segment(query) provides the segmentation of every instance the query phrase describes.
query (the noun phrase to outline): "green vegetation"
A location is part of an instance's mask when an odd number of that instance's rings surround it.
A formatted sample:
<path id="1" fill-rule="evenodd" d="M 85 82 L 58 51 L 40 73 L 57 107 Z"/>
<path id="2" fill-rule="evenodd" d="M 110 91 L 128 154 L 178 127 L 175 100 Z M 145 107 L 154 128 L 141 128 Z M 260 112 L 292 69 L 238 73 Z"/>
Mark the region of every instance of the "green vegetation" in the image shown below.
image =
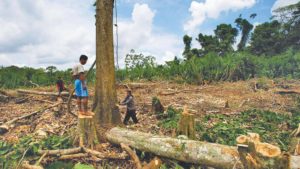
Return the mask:
<path id="1" fill-rule="evenodd" d="M 274 11 L 273 19 L 269 21 L 256 26 L 255 29 L 251 22 L 241 16 L 235 19 L 235 26 L 230 24 L 222 23 L 215 28 L 214 35 L 205 35 L 201 33 L 194 39 L 200 44 L 201 49 L 192 48 L 193 37 L 186 35 L 183 37 L 184 49 L 183 53 L 184 61 L 175 57 L 173 61 L 169 61 L 162 65 L 156 65 L 154 56 L 146 56 L 132 50 L 126 55 L 125 62 L 125 68 L 116 71 L 116 77 L 118 81 L 129 80 L 171 80 L 180 83 L 202 84 L 207 81 L 231 81 L 244 80 L 255 77 L 262 77 L 275 78 L 279 77 L 300 78 L 300 53 L 299 49 L 300 41 L 300 2 L 281 8 Z M 43 85 L 54 84 L 58 76 L 62 77 L 66 83 L 71 83 L 71 70 L 61 71 L 52 66 L 45 69 L 19 68 L 13 66 L 0 69 L 0 88 L 6 88 L 29 87 L 34 85 L 32 83 Z M 88 82 L 93 83 L 95 78 L 95 70 L 90 77 Z M 251 14 L 249 19 L 260 17 L 255 14 Z M 236 37 L 241 33 L 241 39 L 238 43 Z M 237 44 L 237 51 L 234 50 L 234 44 Z"/>
<path id="2" fill-rule="evenodd" d="M 296 128 L 300 122 L 300 115 L 299 111 L 294 111 L 291 116 L 283 114 L 279 114 L 272 112 L 268 111 L 252 110 L 243 112 L 240 114 L 228 116 L 220 114 L 205 115 L 199 119 L 200 123 L 196 124 L 196 129 L 198 133 L 198 136 L 201 141 L 205 141 L 229 145 L 236 145 L 236 138 L 241 135 L 250 132 L 259 133 L 263 141 L 276 145 L 278 145 L 281 149 L 287 151 L 290 139 L 289 136 L 292 131 Z M 164 128 L 168 129 L 177 128 L 177 124 L 179 120 L 180 116 L 180 110 L 176 110 L 171 107 L 169 107 L 167 111 L 168 114 L 167 118 L 160 121 L 159 125 Z"/>
<path id="3" fill-rule="evenodd" d="M 37 155 L 37 151 L 41 149 L 46 149 L 50 150 L 55 149 L 61 149 L 68 148 L 72 147 L 71 141 L 69 137 L 61 136 L 50 136 L 47 138 L 41 140 L 37 140 L 33 137 L 31 136 L 28 136 L 21 138 L 17 144 L 10 144 L 6 142 L 2 141 L 0 141 L 0 168 L 2 169 L 6 169 L 15 168 L 18 164 L 24 154 L 24 158 L 34 157 Z"/>

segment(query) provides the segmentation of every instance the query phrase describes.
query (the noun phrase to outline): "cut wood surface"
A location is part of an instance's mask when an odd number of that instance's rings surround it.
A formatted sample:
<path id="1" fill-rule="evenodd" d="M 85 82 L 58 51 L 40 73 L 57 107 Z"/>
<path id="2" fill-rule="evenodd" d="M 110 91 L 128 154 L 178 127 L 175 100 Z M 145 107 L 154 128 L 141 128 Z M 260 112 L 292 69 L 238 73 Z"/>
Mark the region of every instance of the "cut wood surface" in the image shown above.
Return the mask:
<path id="1" fill-rule="evenodd" d="M 29 90 L 22 90 L 20 89 L 16 91 L 21 94 L 28 94 L 37 95 L 52 96 L 58 96 L 58 92 L 44 92 Z M 69 92 L 61 92 L 61 95 L 64 96 L 69 96 Z"/>
<path id="2" fill-rule="evenodd" d="M 229 146 L 211 143 L 209 143 L 191 140 L 182 140 L 163 136 L 159 136 L 141 132 L 137 131 L 133 131 L 126 129 L 115 127 L 110 130 L 106 133 L 106 137 L 108 141 L 114 144 L 118 144 L 123 143 L 141 151 L 149 152 L 160 156 L 185 162 L 190 163 L 204 165 L 216 168 L 229 169 L 235 168 L 239 168 L 243 169 L 244 167 L 240 159 L 239 153 L 236 147 Z M 297 156 L 290 156 L 290 164 L 292 169 L 296 169 L 300 168 L 300 163 L 295 163 L 300 158 Z"/>

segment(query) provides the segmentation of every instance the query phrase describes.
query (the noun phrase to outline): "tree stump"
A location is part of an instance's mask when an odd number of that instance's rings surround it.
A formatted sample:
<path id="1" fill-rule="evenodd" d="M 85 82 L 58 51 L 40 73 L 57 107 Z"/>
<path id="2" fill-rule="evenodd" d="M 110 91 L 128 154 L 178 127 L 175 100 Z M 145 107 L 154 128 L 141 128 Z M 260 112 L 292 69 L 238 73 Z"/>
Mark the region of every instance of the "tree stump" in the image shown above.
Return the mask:
<path id="1" fill-rule="evenodd" d="M 258 134 L 254 133 L 248 133 L 247 137 L 246 135 L 239 136 L 236 140 L 238 144 L 238 150 L 240 157 L 245 169 L 263 169 L 270 168 L 285 169 L 290 168 L 290 155 L 281 152 L 280 148 L 270 144 L 260 142 L 260 138 Z"/>
<path id="2" fill-rule="evenodd" d="M 156 115 L 160 115 L 163 114 L 164 110 L 165 110 L 159 99 L 157 97 L 153 97 L 152 100 L 152 113 L 153 111 Z"/>
<path id="3" fill-rule="evenodd" d="M 178 130 L 177 134 L 180 135 L 185 135 L 189 138 L 191 139 L 195 139 L 195 119 L 194 114 L 190 114 L 185 106 L 184 110 L 181 115 L 180 119 L 178 123 Z"/>
<path id="4" fill-rule="evenodd" d="M 79 146 L 84 147 L 90 148 L 93 149 L 95 144 L 99 143 L 97 136 L 97 134 L 94 120 L 93 116 L 87 116 L 79 115 L 78 118 L 78 122 L 79 140 Z"/>
<path id="5" fill-rule="evenodd" d="M 291 141 L 289 147 L 289 152 L 294 155 L 300 155 L 300 123 L 298 127 L 298 128 L 293 131 L 291 135 L 292 136 Z"/>

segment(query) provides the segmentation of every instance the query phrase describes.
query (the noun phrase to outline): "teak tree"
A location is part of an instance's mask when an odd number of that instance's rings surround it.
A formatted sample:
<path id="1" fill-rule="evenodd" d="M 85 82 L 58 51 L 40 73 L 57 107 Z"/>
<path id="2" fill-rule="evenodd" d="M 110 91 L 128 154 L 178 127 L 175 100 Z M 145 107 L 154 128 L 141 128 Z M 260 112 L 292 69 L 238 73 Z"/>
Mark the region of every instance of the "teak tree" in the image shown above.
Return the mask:
<path id="1" fill-rule="evenodd" d="M 113 125 L 119 124 L 121 121 L 119 110 L 117 106 L 117 98 L 115 82 L 115 71 L 114 58 L 113 35 L 113 14 L 114 0 L 97 0 L 96 5 L 96 75 L 95 94 L 93 106 L 93 111 L 95 115 L 96 124 L 100 126 Z"/>

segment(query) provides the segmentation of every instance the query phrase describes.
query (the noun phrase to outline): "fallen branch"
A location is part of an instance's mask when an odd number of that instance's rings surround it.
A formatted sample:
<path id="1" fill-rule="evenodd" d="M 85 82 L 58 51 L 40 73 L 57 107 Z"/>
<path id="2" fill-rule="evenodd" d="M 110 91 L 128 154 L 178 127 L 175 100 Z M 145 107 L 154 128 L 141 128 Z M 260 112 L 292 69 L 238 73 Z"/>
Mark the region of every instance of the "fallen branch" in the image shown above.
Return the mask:
<path id="1" fill-rule="evenodd" d="M 121 143 L 120 145 L 122 149 L 126 151 L 132 159 L 134 162 L 137 168 L 138 169 L 142 169 L 142 166 L 138 156 L 136 154 L 128 145 Z"/>
<path id="2" fill-rule="evenodd" d="M 104 154 L 100 152 L 90 149 L 83 147 L 83 150 L 84 152 L 99 158 L 104 159 L 124 159 L 122 160 L 126 159 L 127 156 L 122 154 L 122 155 L 117 156 L 115 155 Z"/>
<path id="3" fill-rule="evenodd" d="M 189 163 L 204 165 L 216 168 L 230 169 L 235 168 L 244 168 L 242 161 L 240 159 L 239 153 L 236 147 L 198 141 L 192 140 L 185 140 L 161 136 L 154 135 L 149 133 L 145 133 L 137 131 L 133 131 L 126 129 L 115 127 L 110 130 L 106 133 L 106 137 L 108 141 L 114 144 L 118 144 L 123 143 L 141 151 L 148 152 L 164 157 L 184 162 Z M 292 169 L 296 169 L 300 168 L 300 163 L 293 163 L 300 158 L 296 156 L 290 156 L 290 164 Z"/>
<path id="4" fill-rule="evenodd" d="M 20 89 L 16 91 L 19 92 L 17 93 L 24 94 L 38 95 L 51 96 L 58 96 L 58 92 L 42 92 L 30 90 L 22 90 Z M 61 96 L 69 96 L 69 92 L 61 92 Z"/>
<path id="5" fill-rule="evenodd" d="M 2 125 L 0 127 L 0 134 L 4 134 L 4 133 L 8 132 L 12 124 L 22 119 L 24 119 L 35 115 L 43 112 L 47 110 L 57 106 L 61 104 L 62 103 L 57 103 L 55 104 L 50 106 L 42 109 L 38 111 L 36 111 L 26 115 L 12 119 L 13 120 L 8 121 Z"/>
<path id="6" fill-rule="evenodd" d="M 22 168 L 23 169 L 45 169 L 43 167 L 34 165 L 30 165 L 28 161 L 24 161 L 26 162 L 23 162 L 21 166 Z"/>
<path id="7" fill-rule="evenodd" d="M 79 153 L 77 154 L 63 155 L 58 158 L 60 160 L 65 160 L 79 158 L 84 158 L 90 156 L 86 153 Z"/>
<path id="8" fill-rule="evenodd" d="M 35 164 L 35 166 L 39 166 L 41 162 L 45 157 L 46 155 L 47 157 L 48 151 L 46 151 Z"/>
<path id="9" fill-rule="evenodd" d="M 300 91 L 296 90 L 289 90 L 279 89 L 281 90 L 276 90 L 275 93 L 280 94 L 300 94 Z"/>
<path id="10" fill-rule="evenodd" d="M 41 154 L 47 153 L 47 155 L 59 155 L 57 156 L 65 155 L 74 154 L 82 152 L 82 148 L 81 147 L 77 147 L 77 148 L 64 149 L 52 150 L 40 150 L 39 149 L 38 154 L 43 155 Z"/>

